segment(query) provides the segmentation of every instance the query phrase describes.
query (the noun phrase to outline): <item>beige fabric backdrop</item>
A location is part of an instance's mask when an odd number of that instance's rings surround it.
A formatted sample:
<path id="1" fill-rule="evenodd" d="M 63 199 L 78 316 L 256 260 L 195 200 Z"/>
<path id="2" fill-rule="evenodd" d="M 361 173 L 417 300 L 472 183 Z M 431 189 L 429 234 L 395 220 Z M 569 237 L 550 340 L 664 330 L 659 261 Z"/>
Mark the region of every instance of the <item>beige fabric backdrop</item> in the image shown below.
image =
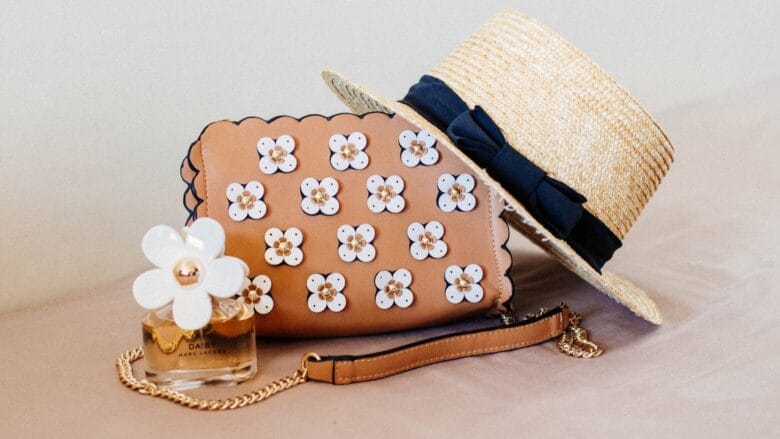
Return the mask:
<path id="1" fill-rule="evenodd" d="M 486 1 L 276 2 L 78 2 L 5 0 L 0 17 L 0 231 L 0 311 L 45 302 L 66 295 L 88 295 L 140 271 L 146 264 L 137 246 L 144 231 L 156 223 L 181 224 L 185 215 L 180 203 L 183 186 L 176 173 L 185 150 L 205 125 L 216 119 L 340 112 L 344 109 L 319 80 L 320 68 L 330 67 L 361 80 L 389 96 L 397 96 L 487 18 L 510 6 L 535 16 L 570 39 L 628 88 L 653 113 L 780 73 L 780 43 L 776 31 L 780 8 L 775 1 L 658 1 L 650 2 Z"/>

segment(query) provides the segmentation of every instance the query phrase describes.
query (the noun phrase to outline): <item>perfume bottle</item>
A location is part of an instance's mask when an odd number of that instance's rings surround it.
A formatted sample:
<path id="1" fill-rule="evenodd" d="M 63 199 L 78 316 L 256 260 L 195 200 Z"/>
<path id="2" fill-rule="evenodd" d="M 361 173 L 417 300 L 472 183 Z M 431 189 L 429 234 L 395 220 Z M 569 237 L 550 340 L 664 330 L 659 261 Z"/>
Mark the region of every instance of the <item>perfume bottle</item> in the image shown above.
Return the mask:
<path id="1" fill-rule="evenodd" d="M 146 360 L 146 376 L 148 380 L 164 387 L 179 390 L 184 390 L 209 384 L 222 385 L 233 385 L 253 377 L 257 370 L 254 318 L 254 310 L 242 300 L 228 298 L 224 299 L 212 299 L 213 311 L 208 324 L 202 328 L 194 330 L 186 330 L 179 327 L 173 319 L 171 304 L 157 310 L 148 312 L 142 319 L 142 329 L 144 353 Z"/>
<path id="2" fill-rule="evenodd" d="M 254 376 L 257 370 L 254 318 L 256 306 L 251 305 L 253 299 L 262 299 L 257 293 L 246 298 L 239 296 L 239 291 L 248 283 L 249 267 L 240 259 L 224 255 L 224 231 L 218 221 L 202 217 L 180 232 L 163 225 L 152 227 L 143 238 L 142 247 L 145 256 L 156 267 L 141 274 L 133 283 L 133 296 L 138 304 L 150 311 L 142 318 L 143 352 L 146 359 L 146 375 L 148 380 L 162 387 L 178 390 L 183 390 L 208 384 L 231 385 L 239 383 Z"/>

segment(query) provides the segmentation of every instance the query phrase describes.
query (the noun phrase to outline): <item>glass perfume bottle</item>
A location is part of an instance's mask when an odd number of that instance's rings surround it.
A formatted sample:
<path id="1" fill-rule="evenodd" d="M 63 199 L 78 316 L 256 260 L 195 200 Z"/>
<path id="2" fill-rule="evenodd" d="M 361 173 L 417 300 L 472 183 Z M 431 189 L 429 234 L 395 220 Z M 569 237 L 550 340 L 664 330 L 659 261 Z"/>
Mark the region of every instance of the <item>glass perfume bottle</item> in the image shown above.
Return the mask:
<path id="1" fill-rule="evenodd" d="M 179 390 L 184 390 L 209 384 L 222 385 L 233 385 L 253 377 L 257 370 L 254 318 L 254 309 L 240 300 L 228 299 L 212 299 L 213 305 L 212 317 L 205 327 L 195 330 L 185 330 L 176 325 L 172 315 L 172 306 L 168 305 L 158 310 L 148 312 L 142 319 L 143 344 L 146 361 L 146 375 L 148 380 L 164 387 Z"/>

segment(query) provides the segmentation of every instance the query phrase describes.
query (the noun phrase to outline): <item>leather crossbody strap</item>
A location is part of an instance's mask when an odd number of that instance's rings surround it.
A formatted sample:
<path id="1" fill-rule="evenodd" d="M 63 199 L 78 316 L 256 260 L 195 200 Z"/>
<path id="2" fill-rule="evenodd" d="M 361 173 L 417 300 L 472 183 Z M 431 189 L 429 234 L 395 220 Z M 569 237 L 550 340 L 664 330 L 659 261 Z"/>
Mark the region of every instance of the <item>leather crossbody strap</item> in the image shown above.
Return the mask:
<path id="1" fill-rule="evenodd" d="M 335 384 L 347 384 L 384 378 L 419 367 L 460 358 L 506 351 L 526 347 L 550 340 L 563 334 L 570 324 L 571 314 L 568 307 L 561 306 L 520 322 L 497 327 L 454 333 L 427 339 L 388 350 L 361 355 L 349 355 L 309 357 L 307 363 L 308 379 Z"/>

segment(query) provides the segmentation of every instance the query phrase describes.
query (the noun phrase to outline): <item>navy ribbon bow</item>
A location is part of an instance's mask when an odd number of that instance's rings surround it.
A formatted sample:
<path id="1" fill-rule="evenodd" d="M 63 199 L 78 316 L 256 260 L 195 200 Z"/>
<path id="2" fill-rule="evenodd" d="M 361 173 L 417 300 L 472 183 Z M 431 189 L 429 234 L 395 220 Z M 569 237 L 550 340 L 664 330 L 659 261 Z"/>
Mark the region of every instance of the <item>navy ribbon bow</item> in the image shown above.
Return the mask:
<path id="1" fill-rule="evenodd" d="M 401 102 L 413 108 L 430 122 L 446 133 L 454 144 L 497 181 L 523 205 L 529 213 L 555 236 L 566 241 L 589 265 L 599 272 L 603 266 L 621 245 L 621 241 L 603 223 L 584 208 L 586 198 L 564 183 L 550 177 L 541 169 L 508 144 L 499 128 L 484 110 L 477 105 L 472 111 L 455 92 L 440 79 L 425 74 L 417 84 L 413 85 Z"/>

